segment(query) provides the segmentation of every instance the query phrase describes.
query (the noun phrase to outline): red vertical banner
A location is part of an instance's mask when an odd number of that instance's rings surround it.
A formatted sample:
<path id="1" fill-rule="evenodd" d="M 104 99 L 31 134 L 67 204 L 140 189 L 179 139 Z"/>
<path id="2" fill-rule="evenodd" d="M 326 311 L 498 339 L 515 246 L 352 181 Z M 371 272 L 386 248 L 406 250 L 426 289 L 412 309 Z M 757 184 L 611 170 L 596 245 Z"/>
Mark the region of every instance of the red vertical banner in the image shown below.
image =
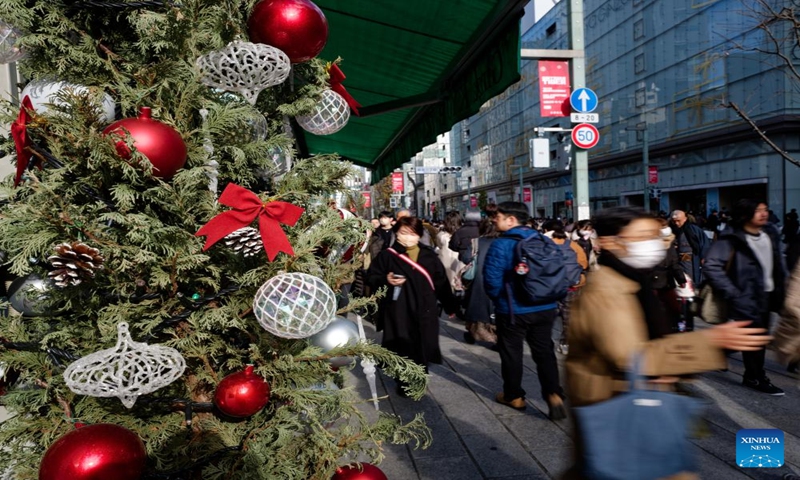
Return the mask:
<path id="1" fill-rule="evenodd" d="M 538 63 L 540 102 L 540 111 L 542 117 L 562 117 L 570 115 L 570 103 L 569 105 L 570 90 L 569 65 L 567 61 L 539 61 Z"/>
<path id="2" fill-rule="evenodd" d="M 366 191 L 362 191 L 362 195 L 364 198 L 364 207 L 367 208 L 371 208 L 371 192 Z"/>
<path id="3" fill-rule="evenodd" d="M 473 196 L 470 196 L 470 207 L 472 208 L 476 208 L 478 205 L 477 197 Z"/>
<path id="4" fill-rule="evenodd" d="M 431 216 L 436 210 L 436 206 L 435 202 L 431 202 L 430 205 L 430 210 Z"/>
<path id="5" fill-rule="evenodd" d="M 532 200 L 532 189 L 529 187 L 524 187 L 523 190 L 523 203 L 530 203 Z"/>
<path id="6" fill-rule="evenodd" d="M 648 175 L 648 183 L 651 184 L 657 184 L 658 182 L 658 167 L 656 166 L 649 166 Z"/>
<path id="7" fill-rule="evenodd" d="M 400 193 L 404 192 L 404 180 L 402 172 L 392 172 L 392 191 L 396 193 Z"/>

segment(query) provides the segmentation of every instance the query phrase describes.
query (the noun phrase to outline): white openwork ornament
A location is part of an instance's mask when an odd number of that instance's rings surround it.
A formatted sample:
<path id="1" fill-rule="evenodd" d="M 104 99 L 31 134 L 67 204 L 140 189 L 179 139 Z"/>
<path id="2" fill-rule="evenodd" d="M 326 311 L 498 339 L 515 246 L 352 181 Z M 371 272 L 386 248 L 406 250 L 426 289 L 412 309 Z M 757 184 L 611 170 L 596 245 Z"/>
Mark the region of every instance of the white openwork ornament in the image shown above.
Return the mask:
<path id="1" fill-rule="evenodd" d="M 325 90 L 320 101 L 316 105 L 314 110 L 311 114 L 296 117 L 298 124 L 305 130 L 316 135 L 329 135 L 337 132 L 343 128 L 348 122 L 350 117 L 350 108 L 345 99 L 337 93 L 331 90 Z"/>
<path id="2" fill-rule="evenodd" d="M 178 351 L 172 348 L 159 345 L 151 345 L 133 341 L 128 329 L 128 323 L 122 322 L 118 324 L 118 339 L 115 347 L 90 354 L 70 364 L 63 375 L 67 385 L 74 393 L 98 397 L 118 397 L 127 408 L 132 408 L 138 396 L 148 394 L 168 385 L 181 377 L 186 367 L 184 359 Z"/>
<path id="3" fill-rule="evenodd" d="M 262 285 L 256 293 L 254 301 L 254 313 L 261 326 L 274 335 L 285 338 L 306 338 L 322 330 L 335 318 L 336 302 L 334 293 L 326 283 L 317 277 L 302 273 L 287 273 L 277 275 Z"/>
<path id="4" fill-rule="evenodd" d="M 201 82 L 208 86 L 241 93 L 252 106 L 256 103 L 259 94 L 263 89 L 283 83 L 289 76 L 291 69 L 291 64 L 287 55 L 282 51 L 272 46 L 235 40 L 222 49 L 210 52 L 198 58 L 196 63 L 201 73 Z"/>

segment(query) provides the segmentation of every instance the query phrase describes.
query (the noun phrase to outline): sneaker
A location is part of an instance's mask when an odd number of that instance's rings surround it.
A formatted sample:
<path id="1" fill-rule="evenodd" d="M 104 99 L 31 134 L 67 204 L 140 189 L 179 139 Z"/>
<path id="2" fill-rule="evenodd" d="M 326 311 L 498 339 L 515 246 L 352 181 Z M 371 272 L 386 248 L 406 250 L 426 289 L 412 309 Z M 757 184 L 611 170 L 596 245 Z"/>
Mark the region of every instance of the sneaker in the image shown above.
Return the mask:
<path id="1" fill-rule="evenodd" d="M 795 374 L 800 373 L 800 362 L 792 362 L 788 364 L 787 368 L 787 372 L 790 373 Z"/>
<path id="2" fill-rule="evenodd" d="M 760 379 L 751 380 L 746 378 L 743 379 L 743 385 L 752 389 L 774 396 L 782 396 L 786 393 L 782 389 L 772 384 L 770 380 L 765 376 Z"/>
<path id="3" fill-rule="evenodd" d="M 521 411 L 526 409 L 526 403 L 524 397 L 520 397 L 510 400 L 506 400 L 502 391 L 496 395 L 496 401 L 499 403 Z"/>

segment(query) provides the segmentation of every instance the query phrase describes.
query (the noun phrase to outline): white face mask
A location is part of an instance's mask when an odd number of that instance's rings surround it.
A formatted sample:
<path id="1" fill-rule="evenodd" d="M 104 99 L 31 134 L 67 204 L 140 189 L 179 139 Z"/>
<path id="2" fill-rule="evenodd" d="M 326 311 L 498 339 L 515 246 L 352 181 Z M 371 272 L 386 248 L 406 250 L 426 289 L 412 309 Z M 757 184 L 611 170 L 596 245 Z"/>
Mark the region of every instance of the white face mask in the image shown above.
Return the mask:
<path id="1" fill-rule="evenodd" d="M 659 264 L 666 256 L 666 249 L 663 241 L 658 239 L 625 243 L 627 251 L 627 255 L 619 259 L 632 268 L 644 270 L 651 269 Z"/>
<path id="2" fill-rule="evenodd" d="M 392 219 L 387 217 L 386 217 L 379 219 L 379 221 L 380 225 L 384 226 L 388 226 L 391 225 Z"/>
<path id="3" fill-rule="evenodd" d="M 399 232 L 396 236 L 397 242 L 401 245 L 407 248 L 413 247 L 419 244 L 420 237 L 416 235 L 404 234 L 399 234 Z"/>
<path id="4" fill-rule="evenodd" d="M 661 229 L 660 233 L 662 237 L 667 237 L 671 235 L 673 233 L 671 228 L 667 226 L 662 229 Z"/>
<path id="5" fill-rule="evenodd" d="M 588 230 L 584 230 L 580 232 L 581 236 L 585 239 L 590 238 L 592 234 L 592 231 Z"/>

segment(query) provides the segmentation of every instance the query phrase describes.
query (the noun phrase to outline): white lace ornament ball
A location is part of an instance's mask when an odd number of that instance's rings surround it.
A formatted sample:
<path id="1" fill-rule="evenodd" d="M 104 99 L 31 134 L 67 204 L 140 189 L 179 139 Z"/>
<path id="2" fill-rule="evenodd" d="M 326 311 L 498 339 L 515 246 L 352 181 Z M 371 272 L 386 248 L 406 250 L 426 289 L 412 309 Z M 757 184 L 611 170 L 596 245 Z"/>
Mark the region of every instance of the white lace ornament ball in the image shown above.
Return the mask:
<path id="1" fill-rule="evenodd" d="M 85 86 L 61 81 L 55 81 L 40 79 L 28 83 L 21 93 L 21 99 L 27 95 L 30 99 L 34 110 L 40 114 L 48 113 L 50 104 L 55 105 L 62 106 L 66 103 L 57 97 L 63 90 L 70 91 L 75 94 L 84 95 L 88 92 L 89 88 Z M 115 103 L 112 97 L 106 93 L 103 97 L 100 120 L 105 123 L 110 123 L 114 121 L 115 117 Z"/>
<path id="2" fill-rule="evenodd" d="M 287 55 L 282 51 L 272 46 L 235 40 L 222 49 L 210 52 L 198 58 L 196 64 L 201 74 L 201 82 L 208 86 L 240 93 L 251 105 L 255 105 L 259 94 L 263 89 L 283 83 L 289 76 L 291 69 L 291 64 Z"/>
<path id="3" fill-rule="evenodd" d="M 182 376 L 186 366 L 181 353 L 172 348 L 159 345 L 151 345 L 133 341 L 128 329 L 128 323 L 122 322 L 117 325 L 118 339 L 115 348 L 102 350 L 83 357 L 69 365 L 63 375 L 67 385 L 74 393 L 96 397 L 118 397 L 127 408 L 132 408 L 138 397 L 153 392 L 170 384 Z"/>
<path id="4" fill-rule="evenodd" d="M 18 47 L 16 44 L 17 40 L 22 36 L 22 32 L 11 25 L 1 20 L 0 21 L 0 64 L 8 64 L 19 60 L 25 57 L 26 52 Z"/>
<path id="5" fill-rule="evenodd" d="M 296 339 L 309 337 L 325 328 L 334 318 L 336 307 L 335 294 L 326 283 L 317 277 L 302 273 L 287 273 L 275 276 L 260 287 L 255 296 L 254 303 L 254 313 L 261 326 L 269 332 L 279 337 Z"/>
<path id="6" fill-rule="evenodd" d="M 331 90 L 325 90 L 320 101 L 316 105 L 314 111 L 310 114 L 296 117 L 298 124 L 305 130 L 316 135 L 329 135 L 337 132 L 343 128 L 348 122 L 350 117 L 350 107 L 342 96 Z"/>

